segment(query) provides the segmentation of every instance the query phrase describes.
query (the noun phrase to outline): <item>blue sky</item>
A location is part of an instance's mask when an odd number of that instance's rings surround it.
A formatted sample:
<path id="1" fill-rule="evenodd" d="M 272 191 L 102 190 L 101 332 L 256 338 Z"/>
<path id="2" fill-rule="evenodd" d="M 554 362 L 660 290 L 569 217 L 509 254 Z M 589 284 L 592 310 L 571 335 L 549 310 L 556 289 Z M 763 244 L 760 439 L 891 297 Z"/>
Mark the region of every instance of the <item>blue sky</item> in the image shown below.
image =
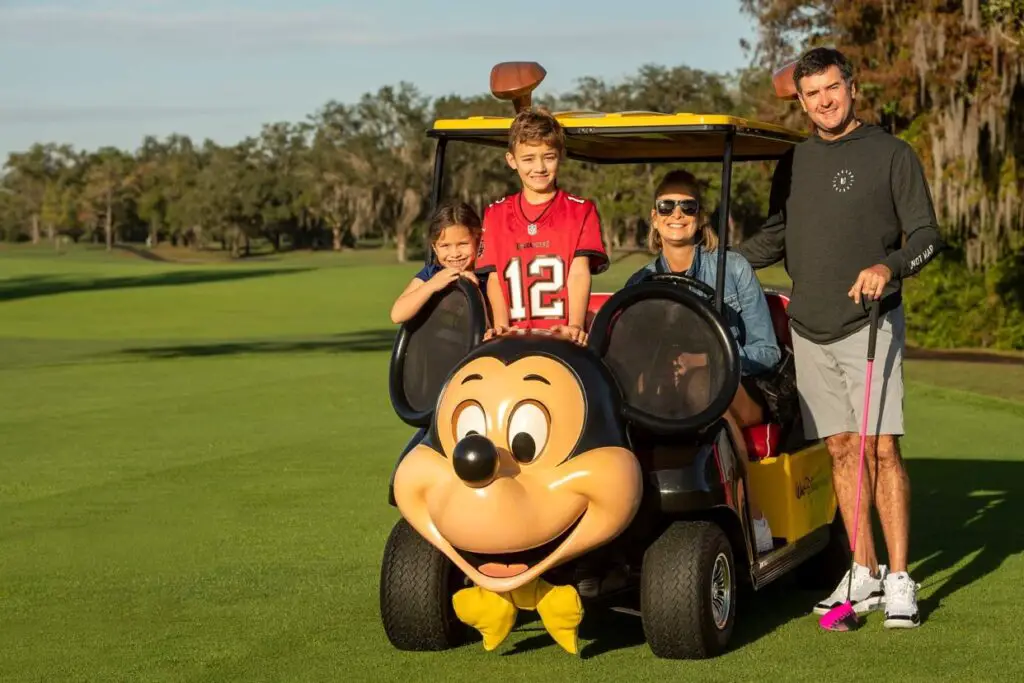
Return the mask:
<path id="1" fill-rule="evenodd" d="M 485 93 L 490 66 L 499 60 L 539 60 L 549 72 L 540 92 L 570 90 L 579 76 L 590 75 L 616 81 L 646 63 L 681 64 L 708 70 L 730 71 L 746 64 L 738 40 L 754 37 L 753 23 L 739 12 L 739 0 L 595 0 L 515 4 L 490 0 L 293 0 L 289 3 L 255 0 L 0 0 L 0 160 L 35 141 L 67 142 L 90 150 L 106 143 L 133 151 L 147 133 L 163 136 L 175 132 L 228 144 L 258 132 L 263 122 L 302 120 L 332 98 L 347 103 L 383 85 L 409 80 L 429 95 Z"/>

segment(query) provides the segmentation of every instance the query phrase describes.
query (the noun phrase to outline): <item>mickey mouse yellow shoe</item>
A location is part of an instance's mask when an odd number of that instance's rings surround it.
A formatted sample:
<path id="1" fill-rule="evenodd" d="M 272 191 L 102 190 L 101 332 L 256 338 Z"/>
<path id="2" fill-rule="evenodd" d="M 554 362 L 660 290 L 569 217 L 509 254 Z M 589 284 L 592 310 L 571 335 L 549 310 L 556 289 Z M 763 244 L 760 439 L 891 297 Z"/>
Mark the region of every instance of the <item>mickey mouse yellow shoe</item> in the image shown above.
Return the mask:
<path id="1" fill-rule="evenodd" d="M 537 611 L 545 628 L 559 646 L 572 654 L 578 654 L 578 638 L 577 631 L 583 616 L 582 604 L 578 594 L 573 586 L 553 586 L 539 579 L 514 590 L 510 593 L 496 593 L 477 587 L 462 589 L 453 596 L 453 606 L 459 619 L 481 633 L 485 650 L 490 651 L 498 647 L 507 637 L 514 626 L 519 609 Z"/>
<path id="2" fill-rule="evenodd" d="M 475 586 L 459 590 L 453 597 L 453 606 L 458 619 L 481 633 L 485 650 L 490 651 L 498 647 L 507 637 L 514 626 L 518 610 L 506 594 L 498 594 Z"/>

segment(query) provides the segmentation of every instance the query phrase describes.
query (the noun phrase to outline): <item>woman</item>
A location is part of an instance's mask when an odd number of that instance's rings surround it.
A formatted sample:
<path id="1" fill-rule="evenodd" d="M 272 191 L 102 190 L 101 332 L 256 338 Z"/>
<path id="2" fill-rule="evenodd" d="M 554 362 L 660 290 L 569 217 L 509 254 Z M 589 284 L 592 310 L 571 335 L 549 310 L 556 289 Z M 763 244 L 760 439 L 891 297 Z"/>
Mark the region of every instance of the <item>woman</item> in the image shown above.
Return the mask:
<path id="1" fill-rule="evenodd" d="M 652 273 L 670 273 L 689 276 L 715 288 L 718 264 L 718 240 L 705 211 L 698 182 L 691 173 L 675 169 L 665 176 L 656 188 L 654 207 L 651 212 L 648 248 L 657 258 L 630 277 L 625 286 L 636 284 Z M 730 329 L 738 344 L 741 370 L 741 384 L 727 413 L 727 418 L 734 431 L 737 445 L 743 448 L 744 444 L 740 429 L 765 422 L 765 402 L 755 378 L 773 370 L 781 357 L 765 295 L 749 263 L 742 256 L 727 251 L 724 300 Z M 748 496 L 759 554 L 771 550 L 773 546 L 769 524 L 752 498 Z M 678 377 L 700 366 L 703 361 L 699 354 L 681 354 L 676 363 Z"/>

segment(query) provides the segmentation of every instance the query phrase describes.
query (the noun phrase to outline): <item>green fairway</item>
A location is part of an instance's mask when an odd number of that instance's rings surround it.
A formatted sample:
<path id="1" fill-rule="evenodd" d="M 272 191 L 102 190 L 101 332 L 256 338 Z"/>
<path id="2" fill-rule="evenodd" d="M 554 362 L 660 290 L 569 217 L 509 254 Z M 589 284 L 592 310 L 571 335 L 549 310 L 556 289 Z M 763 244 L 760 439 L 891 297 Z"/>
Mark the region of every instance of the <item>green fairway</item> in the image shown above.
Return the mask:
<path id="1" fill-rule="evenodd" d="M 378 610 L 379 561 L 397 512 L 387 504 L 387 477 L 412 431 L 396 418 L 388 400 L 387 368 L 395 327 L 388 318 L 389 305 L 419 264 L 395 265 L 375 254 L 309 254 L 241 263 L 184 265 L 77 249 L 63 255 L 17 249 L 0 251 L 0 681 L 493 681 L 580 680 L 606 681 L 887 680 L 1021 680 L 1024 674 L 1018 619 L 1024 583 L 1024 391 L 1024 366 L 909 362 L 906 448 L 913 491 L 912 575 L 920 583 L 924 625 L 915 631 L 885 632 L 877 612 L 858 633 L 822 633 L 808 611 L 821 594 L 798 591 L 785 580 L 743 601 L 733 650 L 714 661 L 684 662 L 658 660 L 647 650 L 638 618 L 614 613 L 586 615 L 580 659 L 559 650 L 536 622 L 524 622 L 497 652 L 486 653 L 478 642 L 444 653 L 401 653 L 383 635 Z M 614 289 L 649 258 L 638 253 L 618 262 L 594 284 L 596 290 Z M 784 285 L 784 273 L 772 269 L 765 281 Z"/>

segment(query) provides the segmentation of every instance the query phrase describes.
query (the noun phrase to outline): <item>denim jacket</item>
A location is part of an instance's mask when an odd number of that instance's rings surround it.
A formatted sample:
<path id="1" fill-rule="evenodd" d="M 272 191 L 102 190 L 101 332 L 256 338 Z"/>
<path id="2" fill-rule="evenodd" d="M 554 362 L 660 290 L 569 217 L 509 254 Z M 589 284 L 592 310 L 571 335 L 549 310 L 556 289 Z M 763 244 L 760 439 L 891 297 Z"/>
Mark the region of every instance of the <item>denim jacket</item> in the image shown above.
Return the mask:
<path id="1" fill-rule="evenodd" d="M 742 375 L 757 375 L 772 369 L 779 361 L 781 356 L 765 294 L 748 261 L 736 252 L 728 251 L 726 255 L 726 269 L 724 302 L 727 322 L 738 344 Z M 688 270 L 683 274 L 699 280 L 714 288 L 716 284 L 718 252 L 706 252 L 699 244 L 695 250 L 693 262 Z M 627 280 L 626 287 L 636 284 L 649 274 L 672 272 L 663 255 L 659 254 L 656 259 L 636 272 Z"/>

